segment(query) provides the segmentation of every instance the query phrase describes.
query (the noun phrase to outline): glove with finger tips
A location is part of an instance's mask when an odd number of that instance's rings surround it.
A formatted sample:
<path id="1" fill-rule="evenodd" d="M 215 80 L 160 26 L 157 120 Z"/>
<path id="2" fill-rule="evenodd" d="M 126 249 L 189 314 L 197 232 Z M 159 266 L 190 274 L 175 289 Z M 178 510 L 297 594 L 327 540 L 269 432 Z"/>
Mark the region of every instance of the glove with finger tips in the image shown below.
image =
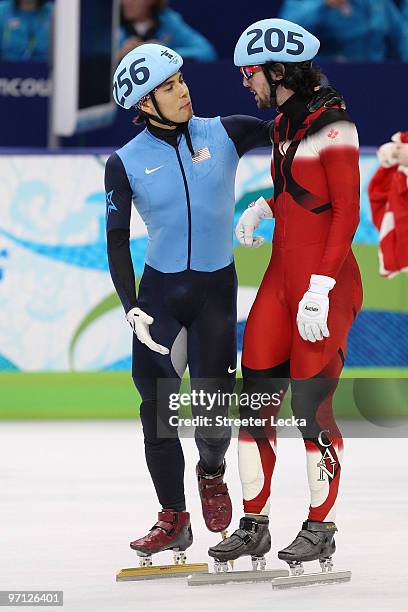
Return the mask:
<path id="1" fill-rule="evenodd" d="M 164 355 L 169 354 L 169 349 L 155 342 L 150 335 L 149 326 L 155 321 L 152 317 L 137 307 L 130 310 L 126 315 L 126 318 L 133 330 L 139 341 L 153 351 Z"/>
<path id="2" fill-rule="evenodd" d="M 329 331 L 327 326 L 327 322 L 329 310 L 329 302 L 328 293 L 334 286 L 336 281 L 330 277 L 316 275 L 312 275 L 309 288 L 304 295 L 298 306 L 297 323 L 299 333 L 303 340 L 313 342 L 320 341 L 329 336 Z"/>
<path id="3" fill-rule="evenodd" d="M 241 216 L 235 230 L 235 234 L 239 242 L 244 246 L 251 248 L 256 248 L 262 245 L 264 241 L 263 237 L 253 235 L 255 229 L 257 229 L 262 218 L 269 218 L 273 217 L 271 209 L 266 201 L 262 196 L 255 202 L 251 203 Z"/>

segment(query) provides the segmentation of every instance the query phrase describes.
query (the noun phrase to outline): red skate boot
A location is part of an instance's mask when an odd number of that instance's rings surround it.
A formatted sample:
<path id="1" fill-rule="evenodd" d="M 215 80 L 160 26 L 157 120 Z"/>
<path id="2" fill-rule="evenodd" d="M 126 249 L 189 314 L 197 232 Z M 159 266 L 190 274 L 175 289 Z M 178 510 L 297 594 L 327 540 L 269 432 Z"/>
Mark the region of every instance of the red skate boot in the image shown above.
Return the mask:
<path id="1" fill-rule="evenodd" d="M 190 521 L 190 516 L 188 512 L 178 512 L 171 509 L 163 509 L 158 515 L 158 521 L 151 529 L 147 535 L 130 543 L 130 547 L 135 550 L 140 558 L 140 566 L 145 567 L 152 565 L 152 555 L 167 550 L 174 550 L 174 564 L 185 563 L 186 558 L 185 554 L 185 550 L 193 544 L 193 536 Z"/>
<path id="2" fill-rule="evenodd" d="M 147 535 L 130 543 L 130 547 L 138 553 L 140 567 L 134 568 L 125 568 L 118 571 L 116 575 L 116 581 L 141 580 L 168 577 L 188 576 L 193 573 L 208 573 L 208 563 L 186 563 L 185 550 L 192 545 L 193 537 L 190 522 L 190 516 L 188 512 L 180 512 L 170 509 L 163 509 L 158 515 L 158 521 L 151 529 Z M 172 550 L 174 554 L 174 565 L 152 565 L 152 555 L 167 550 Z"/>
<path id="3" fill-rule="evenodd" d="M 206 474 L 202 469 L 198 463 L 196 469 L 199 493 L 201 498 L 202 510 L 205 523 L 208 529 L 213 532 L 224 532 L 230 524 L 232 517 L 232 506 L 227 485 L 224 481 L 224 476 L 226 464 L 225 460 L 217 473 L 212 475 Z"/>

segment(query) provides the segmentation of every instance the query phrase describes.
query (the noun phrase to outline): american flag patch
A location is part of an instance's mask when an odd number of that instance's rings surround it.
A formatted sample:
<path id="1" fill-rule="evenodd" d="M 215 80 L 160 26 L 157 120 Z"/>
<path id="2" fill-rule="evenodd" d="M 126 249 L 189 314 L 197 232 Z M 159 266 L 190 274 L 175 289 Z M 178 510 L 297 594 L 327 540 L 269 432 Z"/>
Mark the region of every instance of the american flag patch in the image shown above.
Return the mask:
<path id="1" fill-rule="evenodd" d="M 209 147 L 203 147 L 205 148 L 198 149 L 192 158 L 193 163 L 199 163 L 207 159 L 211 159 L 211 154 L 208 148 Z"/>

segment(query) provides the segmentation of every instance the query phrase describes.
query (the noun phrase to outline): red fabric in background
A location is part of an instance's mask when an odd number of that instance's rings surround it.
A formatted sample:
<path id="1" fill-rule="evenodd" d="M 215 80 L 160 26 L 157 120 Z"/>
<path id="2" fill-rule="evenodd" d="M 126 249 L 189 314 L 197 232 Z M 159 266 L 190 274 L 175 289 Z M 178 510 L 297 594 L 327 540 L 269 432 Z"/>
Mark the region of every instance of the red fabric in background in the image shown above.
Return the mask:
<path id="1" fill-rule="evenodd" d="M 388 277 L 408 268 L 408 177 L 404 172 L 399 171 L 397 165 L 390 168 L 379 168 L 369 184 L 368 193 L 370 201 L 373 223 L 380 232 L 380 241 L 379 245 L 380 257 L 380 275 Z"/>

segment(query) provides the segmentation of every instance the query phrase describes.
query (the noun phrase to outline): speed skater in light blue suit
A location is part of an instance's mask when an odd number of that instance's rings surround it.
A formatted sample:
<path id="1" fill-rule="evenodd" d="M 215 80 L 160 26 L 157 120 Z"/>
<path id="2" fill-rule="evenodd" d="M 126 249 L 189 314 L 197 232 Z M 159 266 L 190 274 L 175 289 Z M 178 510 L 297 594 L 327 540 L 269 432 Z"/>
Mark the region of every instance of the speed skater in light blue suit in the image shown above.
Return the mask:
<path id="1" fill-rule="evenodd" d="M 169 426 L 169 395 L 178 393 L 185 368 L 188 363 L 192 389 L 213 393 L 234 391 L 236 365 L 236 310 L 237 282 L 233 258 L 233 227 L 235 175 L 240 157 L 256 146 L 270 146 L 270 122 L 250 117 L 200 118 L 194 116 L 188 89 L 181 74 L 182 58 L 171 49 L 155 44 L 145 44 L 130 52 L 118 66 L 114 79 L 114 98 L 119 105 L 128 109 L 136 106 L 140 118 L 146 122 L 146 128 L 110 157 L 106 165 L 107 229 L 108 258 L 112 279 L 134 333 L 132 372 L 134 382 L 142 398 L 140 412 L 144 435 L 146 460 L 162 510 L 155 528 L 144 538 L 130 543 L 139 554 L 150 554 L 171 548 L 186 549 L 192 542 L 190 522 L 184 495 L 184 457 L 176 429 Z M 223 480 L 225 468 L 224 456 L 230 441 L 230 427 L 196 427 L 195 436 L 200 458 L 196 469 L 204 519 L 208 528 L 215 532 L 224 531 L 231 520 L 232 510 L 227 487 Z M 129 243 L 132 200 L 148 230 L 146 262 L 137 297 Z M 227 415 L 228 405 L 213 406 L 211 417 Z M 194 416 L 208 415 L 205 405 L 192 406 Z"/>

